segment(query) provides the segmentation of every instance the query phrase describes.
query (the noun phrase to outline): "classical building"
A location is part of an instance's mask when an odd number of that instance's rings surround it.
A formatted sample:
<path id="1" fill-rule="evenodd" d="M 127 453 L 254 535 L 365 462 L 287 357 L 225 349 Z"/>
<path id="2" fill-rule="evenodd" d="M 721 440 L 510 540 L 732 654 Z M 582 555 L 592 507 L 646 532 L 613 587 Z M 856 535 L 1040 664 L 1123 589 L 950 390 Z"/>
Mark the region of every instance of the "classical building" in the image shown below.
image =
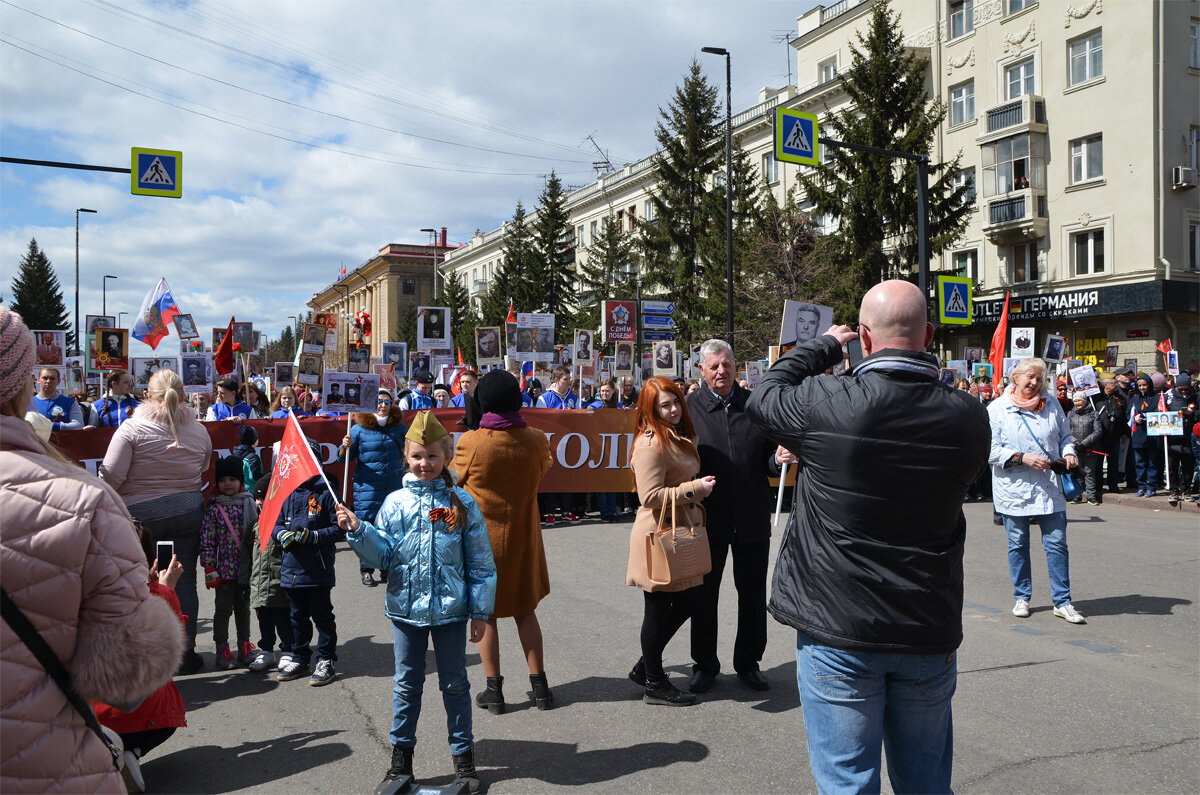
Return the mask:
<path id="1" fill-rule="evenodd" d="M 307 305 L 315 312 L 330 312 L 351 318 L 364 307 L 372 318 L 372 333 L 370 339 L 371 357 L 382 357 L 382 342 L 396 340 L 401 315 L 406 304 L 431 305 L 442 284 L 440 276 L 434 284 L 436 270 L 450 249 L 446 243 L 446 231 L 443 227 L 437 244 L 419 245 L 391 243 L 382 247 L 377 254 L 313 296 Z M 339 350 L 326 355 L 326 367 L 340 367 L 346 363 L 347 326 L 343 322 L 339 335 Z"/>
<path id="2" fill-rule="evenodd" d="M 1155 342 L 1171 337 L 1185 368 L 1200 368 L 1200 202 L 1200 2 L 1186 0 L 894 0 L 906 46 L 928 60 L 928 92 L 946 102 L 948 113 L 935 138 L 932 157 L 943 162 L 962 154 L 960 180 L 973 187 L 974 207 L 967 231 L 953 248 L 932 260 L 932 271 L 969 276 L 974 284 L 973 324 L 940 330 L 937 342 L 946 358 L 961 358 L 965 347 L 988 346 L 1007 293 L 1011 293 L 1010 324 L 1035 328 L 1038 352 L 1047 334 L 1064 335 L 1071 355 L 1102 365 L 1108 345 L 1117 345 L 1119 361 L 1134 360 L 1143 371 L 1162 365 Z M 734 115 L 734 133 L 759 167 L 762 178 L 780 200 L 795 183 L 796 166 L 773 161 L 773 109 L 778 105 L 824 115 L 848 102 L 840 79 L 876 0 L 847 0 L 801 15 L 794 41 L 799 88 L 763 89 L 759 104 Z M 600 176 L 594 184 L 570 193 L 567 200 L 579 260 L 583 262 L 605 216 L 629 229 L 631 218 L 651 220 L 649 197 L 656 179 L 650 158 Z M 447 257 L 445 267 L 461 273 L 475 298 L 484 292 L 502 257 L 505 228 L 474 237 Z"/>

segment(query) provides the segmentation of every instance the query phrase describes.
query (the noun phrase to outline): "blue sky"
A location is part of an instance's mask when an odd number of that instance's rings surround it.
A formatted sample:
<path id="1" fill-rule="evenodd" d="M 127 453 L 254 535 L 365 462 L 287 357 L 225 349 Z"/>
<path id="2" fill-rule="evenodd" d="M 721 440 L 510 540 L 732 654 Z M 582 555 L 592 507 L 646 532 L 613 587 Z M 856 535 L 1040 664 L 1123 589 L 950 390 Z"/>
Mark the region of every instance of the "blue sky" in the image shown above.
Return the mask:
<path id="1" fill-rule="evenodd" d="M 111 0 L 0 0 L 0 152 L 6 156 L 127 167 L 133 146 L 184 151 L 182 199 L 131 196 L 128 176 L 0 164 L 0 295 L 9 296 L 18 262 L 35 236 L 56 267 L 68 305 L 74 303 L 74 209 L 95 208 L 99 214 L 80 216 L 81 313 L 99 313 L 102 275 L 116 274 L 108 289 L 108 312 L 136 312 L 145 293 L 164 275 L 183 311 L 193 313 L 202 332 L 235 314 L 273 337 L 345 264 L 352 269 L 390 242 L 425 243 L 421 228 L 447 226 L 452 243 L 501 225 L 519 200 L 532 207 L 551 168 L 573 187 L 593 182 L 591 134 L 618 167 L 653 153 L 653 124 L 695 56 L 724 95 L 724 60 L 699 53 L 702 45 L 723 46 L 733 53 L 734 112 L 756 103 L 761 87 L 786 85 L 789 49 L 779 39 L 814 2 L 797 2 L 414 2 L 342 0 L 338 2 L 134 2 Z"/>

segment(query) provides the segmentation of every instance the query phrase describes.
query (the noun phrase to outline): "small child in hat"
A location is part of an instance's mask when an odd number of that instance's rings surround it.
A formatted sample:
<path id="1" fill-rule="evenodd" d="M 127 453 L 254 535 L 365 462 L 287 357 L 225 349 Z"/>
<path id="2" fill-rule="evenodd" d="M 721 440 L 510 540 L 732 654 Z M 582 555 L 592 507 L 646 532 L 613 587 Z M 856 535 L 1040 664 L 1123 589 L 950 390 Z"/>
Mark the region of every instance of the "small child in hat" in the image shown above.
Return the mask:
<path id="1" fill-rule="evenodd" d="M 239 664 L 248 665 L 257 655 L 257 648 L 250 642 L 249 591 L 252 552 L 258 516 L 258 509 L 252 496 L 244 490 L 243 460 L 236 456 L 227 456 L 217 461 L 215 475 L 216 485 L 200 529 L 199 558 L 204 571 L 206 588 L 216 590 L 212 629 L 216 650 L 216 667 L 228 671 Z M 231 652 L 228 640 L 229 619 L 232 614 L 235 622 L 238 652 L 236 656 Z"/>
<path id="2" fill-rule="evenodd" d="M 387 496 L 373 523 L 362 521 L 343 505 L 337 506 L 338 525 L 348 531 L 347 540 L 366 566 L 385 572 L 387 585 L 385 613 L 393 625 L 396 675 L 393 699 L 392 758 L 383 784 L 412 776 L 412 760 L 425 676 L 426 649 L 432 636 L 456 776 L 475 794 L 481 785 L 474 763 L 471 702 L 466 667 L 466 644 L 468 625 L 471 641 L 478 644 L 494 605 L 497 573 L 482 511 L 467 492 L 455 486 L 456 475 L 448 466 L 453 454 L 453 439 L 430 410 L 417 415 L 405 437 L 405 457 L 409 470 L 403 480 L 403 487 Z"/>

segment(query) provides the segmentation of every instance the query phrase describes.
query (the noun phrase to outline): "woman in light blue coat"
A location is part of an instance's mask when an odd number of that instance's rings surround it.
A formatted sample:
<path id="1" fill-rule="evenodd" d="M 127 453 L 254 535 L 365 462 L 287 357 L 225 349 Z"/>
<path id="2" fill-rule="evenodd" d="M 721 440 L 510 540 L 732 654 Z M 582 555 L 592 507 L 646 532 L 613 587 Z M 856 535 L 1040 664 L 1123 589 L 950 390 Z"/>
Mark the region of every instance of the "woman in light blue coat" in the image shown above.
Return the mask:
<path id="1" fill-rule="evenodd" d="M 1026 358 L 1016 367 L 1011 376 L 1012 383 L 987 407 L 992 435 L 989 461 L 992 468 L 994 509 L 1002 517 L 1008 536 L 1008 556 L 1015 601 L 1012 613 L 1018 617 L 1029 617 L 1032 592 L 1030 553 L 1030 523 L 1037 520 L 1047 558 L 1054 615 L 1074 624 L 1087 623 L 1072 605 L 1069 574 L 1069 557 L 1066 538 L 1066 501 L 1056 472 L 1075 468 L 1078 463 L 1068 421 L 1057 401 L 1050 395 L 1046 364 L 1040 359 Z"/>

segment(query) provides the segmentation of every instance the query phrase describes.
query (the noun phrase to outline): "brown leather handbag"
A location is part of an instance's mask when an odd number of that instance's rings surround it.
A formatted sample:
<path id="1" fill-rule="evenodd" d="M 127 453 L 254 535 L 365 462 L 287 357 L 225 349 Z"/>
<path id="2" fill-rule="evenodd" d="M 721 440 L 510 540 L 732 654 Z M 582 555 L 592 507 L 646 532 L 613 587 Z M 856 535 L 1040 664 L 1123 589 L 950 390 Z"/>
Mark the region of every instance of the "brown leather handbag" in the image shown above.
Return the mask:
<path id="1" fill-rule="evenodd" d="M 660 510 L 659 523 L 657 529 L 646 533 L 646 562 L 650 591 L 660 590 L 683 581 L 700 577 L 710 572 L 712 567 L 711 554 L 704 525 L 695 525 L 687 520 L 687 510 L 683 523 L 679 521 L 676 500 L 672 494 L 670 510 L 670 526 L 664 526 L 668 511 L 665 504 Z"/>

